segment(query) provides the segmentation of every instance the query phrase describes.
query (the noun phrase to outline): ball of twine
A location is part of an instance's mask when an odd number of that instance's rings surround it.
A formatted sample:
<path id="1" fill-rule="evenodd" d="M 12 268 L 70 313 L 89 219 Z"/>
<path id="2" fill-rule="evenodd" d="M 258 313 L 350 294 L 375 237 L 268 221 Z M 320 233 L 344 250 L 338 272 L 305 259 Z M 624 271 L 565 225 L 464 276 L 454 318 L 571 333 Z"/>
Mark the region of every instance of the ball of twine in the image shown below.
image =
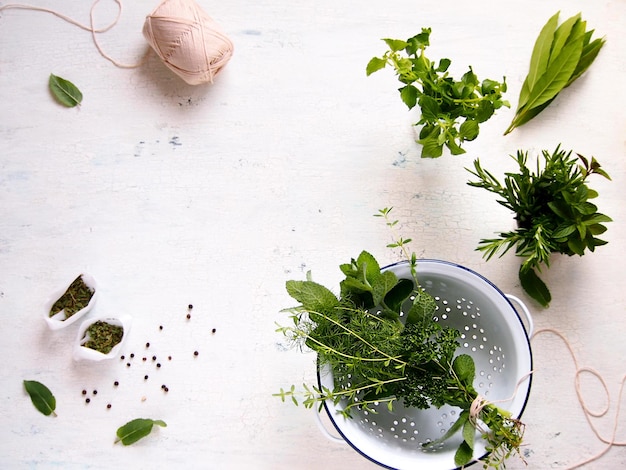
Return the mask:
<path id="1" fill-rule="evenodd" d="M 164 64 L 190 85 L 195 85 L 213 82 L 213 78 L 218 74 L 231 58 L 234 48 L 233 43 L 222 31 L 218 24 L 193 0 L 165 0 L 146 18 L 143 29 L 143 35 Z"/>

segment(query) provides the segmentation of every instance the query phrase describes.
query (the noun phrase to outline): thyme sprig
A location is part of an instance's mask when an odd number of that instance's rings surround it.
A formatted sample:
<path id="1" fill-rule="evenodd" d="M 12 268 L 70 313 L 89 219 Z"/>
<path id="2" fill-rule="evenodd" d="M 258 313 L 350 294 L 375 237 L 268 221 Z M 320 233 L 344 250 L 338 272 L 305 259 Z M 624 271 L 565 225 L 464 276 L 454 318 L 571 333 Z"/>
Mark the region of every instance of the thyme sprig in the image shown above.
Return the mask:
<path id="1" fill-rule="evenodd" d="M 329 367 L 333 372 L 334 388 L 304 384 L 299 388 L 293 385 L 274 394 L 282 400 L 320 409 L 327 400 L 334 403 L 338 412 L 348 418 L 356 411 L 378 412 L 382 404 L 391 412 L 400 400 L 405 406 L 423 409 L 448 405 L 460 407 L 459 419 L 442 439 L 425 442 L 423 446 L 432 447 L 460 431 L 464 437 L 455 455 L 456 466 L 463 466 L 473 459 L 476 430 L 486 440 L 490 454 L 484 467 L 504 468 L 504 461 L 513 453 L 519 453 L 524 427 L 522 423 L 494 404 L 484 402 L 479 411 L 469 412 L 479 396 L 473 386 L 475 367 L 473 359 L 468 354 L 457 354 L 459 331 L 443 326 L 433 319 L 437 303 L 420 285 L 417 279 L 417 258 L 407 247 L 412 240 L 394 236 L 394 240 L 388 248 L 400 248 L 411 267 L 411 279 L 399 279 L 392 271 L 383 271 L 375 258 L 364 250 L 357 258 L 339 266 L 346 278 L 341 281 L 339 298 L 329 289 L 313 281 L 309 272 L 305 281 L 291 280 L 286 282 L 287 293 L 301 305 L 286 309 L 293 323 L 277 328 L 295 347 L 311 349 L 317 353 L 320 367 Z M 390 208 L 384 208 L 376 215 L 383 218 L 392 232 L 399 221 L 390 219 Z"/>

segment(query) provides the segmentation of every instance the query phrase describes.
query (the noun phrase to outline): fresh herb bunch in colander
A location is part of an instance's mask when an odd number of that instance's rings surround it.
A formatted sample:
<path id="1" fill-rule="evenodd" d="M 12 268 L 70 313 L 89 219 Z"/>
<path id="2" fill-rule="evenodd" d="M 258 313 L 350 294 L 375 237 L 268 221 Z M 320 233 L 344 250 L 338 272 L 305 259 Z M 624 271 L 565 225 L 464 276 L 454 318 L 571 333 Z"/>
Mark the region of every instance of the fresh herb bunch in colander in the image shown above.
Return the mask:
<path id="1" fill-rule="evenodd" d="M 474 171 L 467 169 L 480 180 L 467 182 L 471 186 L 483 188 L 500 196 L 497 202 L 515 213 L 517 229 L 500 233 L 498 238 L 482 239 L 477 249 L 488 259 L 500 251 L 500 257 L 514 247 L 517 255 L 525 258 L 519 270 L 521 285 L 528 294 L 544 306 L 548 306 L 552 297 L 546 285 L 538 276 L 542 265 L 549 267 L 551 253 L 582 256 L 587 249 L 592 252 L 599 246 L 608 243 L 597 237 L 607 231 L 604 223 L 610 222 L 611 218 L 599 212 L 597 206 L 588 201 L 597 197 L 598 193 L 587 186 L 587 179 L 592 173 L 611 179 L 593 156 L 590 161 L 582 155 L 572 156 L 572 152 L 561 150 L 559 145 L 552 154 L 543 149 L 543 169 L 538 158 L 535 172 L 527 167 L 528 153 L 520 150 L 514 158 L 519 167 L 519 173 L 506 173 L 503 185 L 488 171 L 483 169 L 478 159 L 474 161 Z"/>
<path id="2" fill-rule="evenodd" d="M 403 249 L 409 263 L 413 279 L 399 279 L 392 271 L 381 271 L 379 263 L 372 255 L 364 251 L 349 263 L 339 265 L 346 278 L 341 281 L 339 298 L 329 289 L 311 280 L 309 272 L 305 281 L 291 280 L 286 283 L 287 292 L 301 305 L 285 310 L 291 314 L 292 326 L 281 326 L 278 330 L 297 346 L 310 348 L 318 354 L 319 364 L 332 367 L 335 384 L 333 389 L 304 384 L 300 391 L 293 386 L 274 395 L 308 407 L 322 406 L 325 400 L 343 404 L 341 412 L 348 418 L 354 410 L 376 413 L 376 406 L 383 403 L 391 412 L 396 402 L 402 401 L 405 406 L 423 409 L 448 405 L 461 407 L 458 420 L 441 439 L 424 443 L 426 447 L 438 445 L 459 431 L 464 438 L 455 455 L 456 466 L 463 466 L 472 460 L 476 430 L 480 431 L 487 443 L 487 450 L 491 452 L 485 465 L 504 469 L 504 461 L 513 453 L 519 453 L 525 426 L 507 412 L 490 403 L 471 411 L 479 396 L 473 386 L 475 367 L 473 359 L 467 354 L 457 355 L 459 332 L 436 322 L 433 318 L 437 303 L 418 283 L 416 273 L 417 260 L 415 254 L 408 254 L 407 245 L 411 240 L 399 238 L 388 247 Z M 388 220 L 390 209 L 383 209 L 379 213 L 392 228 L 397 222 Z M 407 300 L 411 301 L 411 308 L 401 317 L 402 308 Z"/>

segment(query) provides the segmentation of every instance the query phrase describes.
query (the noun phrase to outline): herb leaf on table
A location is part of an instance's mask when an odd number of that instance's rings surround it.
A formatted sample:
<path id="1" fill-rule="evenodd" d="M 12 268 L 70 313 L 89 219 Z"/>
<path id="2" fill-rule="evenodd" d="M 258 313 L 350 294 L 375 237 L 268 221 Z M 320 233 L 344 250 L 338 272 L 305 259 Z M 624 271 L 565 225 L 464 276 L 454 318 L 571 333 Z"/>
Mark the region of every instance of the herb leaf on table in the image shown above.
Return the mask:
<path id="1" fill-rule="evenodd" d="M 37 381 L 24 380 L 23 383 L 26 391 L 29 395 L 34 406 L 43 414 L 47 416 L 52 414 L 55 418 L 57 415 L 55 411 L 56 405 L 56 399 L 50 390 L 43 384 Z"/>
<path id="2" fill-rule="evenodd" d="M 373 57 L 366 66 L 367 76 L 390 65 L 394 69 L 399 80 L 403 85 L 399 90 L 402 101 L 411 109 L 418 104 L 421 110 L 421 118 L 415 125 L 421 127 L 417 142 L 422 145 L 422 157 L 436 158 L 442 156 L 444 144 L 454 156 L 465 153 L 462 144 L 466 141 L 473 141 L 479 134 L 479 124 L 488 120 L 502 106 L 510 107 L 510 103 L 501 97 L 507 89 L 505 78 L 501 83 L 487 78 L 480 83 L 471 66 L 458 82 L 449 76 L 450 59 L 443 58 L 437 63 L 428 59 L 423 52 L 429 45 L 431 28 L 422 28 L 422 32 L 404 41 L 397 39 L 383 39 L 390 49 L 381 57 Z"/>
<path id="3" fill-rule="evenodd" d="M 80 90 L 71 82 L 53 74 L 50 74 L 49 79 L 49 89 L 56 100 L 61 104 L 67 107 L 74 107 L 78 105 L 82 102 L 83 96 Z"/>
<path id="4" fill-rule="evenodd" d="M 167 426 L 165 422 L 161 420 L 146 419 L 142 418 L 138 418 L 133 420 L 132 420 L 119 428 L 116 433 L 117 437 L 114 443 L 121 442 L 126 446 L 134 443 L 150 434 L 154 425 L 165 427 Z"/>

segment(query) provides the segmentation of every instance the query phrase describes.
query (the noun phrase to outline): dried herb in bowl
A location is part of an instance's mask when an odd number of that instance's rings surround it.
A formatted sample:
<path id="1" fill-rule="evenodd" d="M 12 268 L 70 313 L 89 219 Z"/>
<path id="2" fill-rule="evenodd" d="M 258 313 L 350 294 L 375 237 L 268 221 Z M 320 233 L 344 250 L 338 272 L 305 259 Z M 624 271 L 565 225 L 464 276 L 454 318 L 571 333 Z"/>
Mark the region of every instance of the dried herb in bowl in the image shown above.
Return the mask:
<path id="1" fill-rule="evenodd" d="M 123 327 L 111 324 L 104 321 L 97 321 L 87 328 L 88 341 L 85 342 L 83 346 L 100 352 L 107 355 L 115 346 L 121 342 L 124 331 Z"/>
<path id="2" fill-rule="evenodd" d="M 72 282 L 65 292 L 52 306 L 48 315 L 52 317 L 62 311 L 64 311 L 66 320 L 84 308 L 88 305 L 95 292 L 95 290 L 89 287 L 84 281 L 81 274 Z"/>

